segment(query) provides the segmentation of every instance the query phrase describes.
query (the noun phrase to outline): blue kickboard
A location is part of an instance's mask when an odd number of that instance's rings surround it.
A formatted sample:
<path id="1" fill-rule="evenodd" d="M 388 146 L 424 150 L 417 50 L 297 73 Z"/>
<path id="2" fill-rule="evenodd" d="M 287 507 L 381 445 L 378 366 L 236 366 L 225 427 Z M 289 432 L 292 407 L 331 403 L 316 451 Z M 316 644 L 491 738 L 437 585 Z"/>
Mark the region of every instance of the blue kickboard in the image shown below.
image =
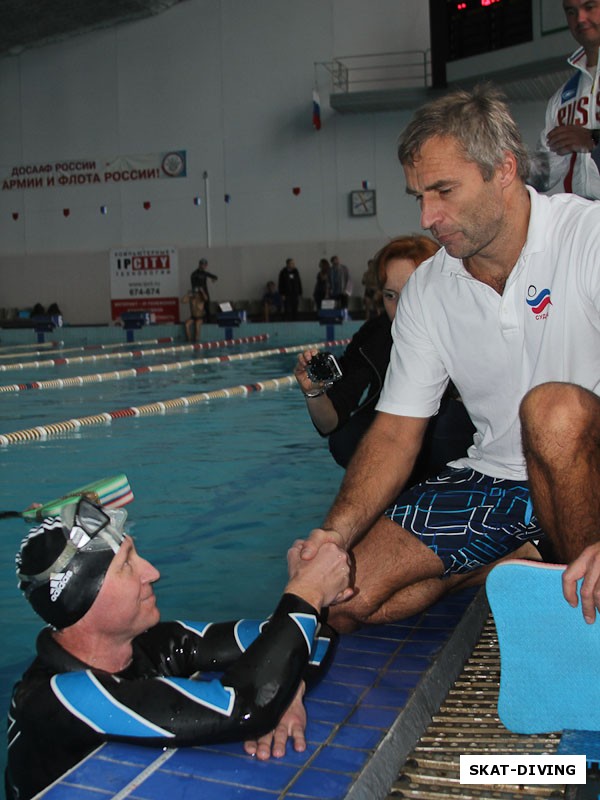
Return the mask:
<path id="1" fill-rule="evenodd" d="M 516 733 L 547 733 L 569 729 L 595 731 L 600 729 L 600 617 L 591 625 L 584 621 L 580 605 L 573 609 L 564 599 L 561 580 L 565 567 L 511 559 L 492 568 L 486 582 L 486 590 L 498 634 L 501 668 L 498 715 L 505 727 Z"/>
<path id="2" fill-rule="evenodd" d="M 562 734 L 559 744 L 556 751 L 557 755 L 572 755 L 585 754 L 588 767 L 592 767 L 600 765 L 600 731 L 574 730 L 565 730 Z"/>

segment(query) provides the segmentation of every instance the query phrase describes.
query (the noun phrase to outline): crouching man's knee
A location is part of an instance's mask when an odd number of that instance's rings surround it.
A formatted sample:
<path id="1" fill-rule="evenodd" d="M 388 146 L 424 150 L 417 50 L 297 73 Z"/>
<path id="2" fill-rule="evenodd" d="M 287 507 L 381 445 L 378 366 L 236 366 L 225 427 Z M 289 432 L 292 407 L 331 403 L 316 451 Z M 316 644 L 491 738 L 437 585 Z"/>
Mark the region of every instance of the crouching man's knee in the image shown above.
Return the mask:
<path id="1" fill-rule="evenodd" d="M 544 441 L 553 439 L 567 445 L 570 441 L 575 442 L 581 435 L 589 434 L 590 424 L 600 424 L 600 400 L 594 393 L 575 384 L 556 382 L 537 385 L 525 395 L 520 406 L 520 418 L 523 434 L 523 438 L 526 449 L 537 446 L 542 446 Z"/>
<path id="2" fill-rule="evenodd" d="M 327 621 L 338 633 L 349 633 L 369 623 L 371 609 L 364 607 L 360 608 L 362 604 L 356 602 L 356 598 L 351 599 L 353 600 L 329 607 Z"/>

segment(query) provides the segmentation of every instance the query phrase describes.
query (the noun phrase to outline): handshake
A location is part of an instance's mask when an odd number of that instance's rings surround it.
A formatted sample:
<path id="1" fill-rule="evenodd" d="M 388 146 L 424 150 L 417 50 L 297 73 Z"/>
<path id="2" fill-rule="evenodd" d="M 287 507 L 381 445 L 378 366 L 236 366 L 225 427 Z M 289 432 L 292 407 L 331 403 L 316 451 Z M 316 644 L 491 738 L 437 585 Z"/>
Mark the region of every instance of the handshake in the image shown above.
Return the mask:
<path id="1" fill-rule="evenodd" d="M 346 550 L 332 540 L 337 536 L 336 532 L 319 530 L 314 532 L 308 540 L 296 540 L 288 552 L 288 562 L 289 580 L 285 591 L 302 597 L 319 611 L 323 608 L 348 600 L 354 593 L 352 586 L 352 567 L 350 558 Z"/>

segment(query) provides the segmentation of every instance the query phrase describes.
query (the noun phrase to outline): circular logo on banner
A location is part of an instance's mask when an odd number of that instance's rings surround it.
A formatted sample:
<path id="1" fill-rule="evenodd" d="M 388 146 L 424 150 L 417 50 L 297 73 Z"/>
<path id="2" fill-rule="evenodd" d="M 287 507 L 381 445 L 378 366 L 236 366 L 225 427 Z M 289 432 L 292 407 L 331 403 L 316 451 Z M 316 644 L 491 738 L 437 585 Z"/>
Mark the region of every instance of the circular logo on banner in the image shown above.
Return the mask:
<path id="1" fill-rule="evenodd" d="M 170 152 L 165 155 L 162 161 L 162 168 L 165 174 L 171 177 L 179 177 L 185 172 L 185 161 L 181 154 L 177 152 Z"/>

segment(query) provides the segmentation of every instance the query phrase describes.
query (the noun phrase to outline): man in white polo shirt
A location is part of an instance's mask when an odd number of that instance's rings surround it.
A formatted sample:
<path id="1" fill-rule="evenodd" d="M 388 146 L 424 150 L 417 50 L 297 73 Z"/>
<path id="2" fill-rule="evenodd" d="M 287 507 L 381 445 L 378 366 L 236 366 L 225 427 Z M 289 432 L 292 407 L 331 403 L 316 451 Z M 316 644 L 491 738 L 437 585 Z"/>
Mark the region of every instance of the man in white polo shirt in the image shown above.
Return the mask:
<path id="1" fill-rule="evenodd" d="M 490 86 L 448 94 L 420 108 L 400 138 L 399 157 L 405 172 L 407 194 L 413 195 L 421 208 L 421 223 L 443 247 L 414 272 L 403 291 L 393 326 L 394 347 L 376 418 L 350 465 L 336 499 L 321 528 L 312 531 L 302 555 L 310 559 L 322 543 L 329 540 L 352 551 L 356 562 L 355 596 L 329 610 L 331 624 L 341 630 L 398 619 L 421 610 L 434 599 L 467 581 L 481 581 L 493 563 L 539 538 L 549 538 L 557 560 L 569 563 L 563 583 L 566 601 L 577 606 L 577 578 L 585 577 L 581 597 L 584 619 L 591 623 L 600 604 L 600 237 L 600 205 L 572 195 L 542 196 L 526 186 L 528 157 L 516 125 L 500 95 Z M 477 430 L 469 454 L 420 486 L 404 489 L 429 419 L 436 412 L 449 379 L 455 384 Z"/>

